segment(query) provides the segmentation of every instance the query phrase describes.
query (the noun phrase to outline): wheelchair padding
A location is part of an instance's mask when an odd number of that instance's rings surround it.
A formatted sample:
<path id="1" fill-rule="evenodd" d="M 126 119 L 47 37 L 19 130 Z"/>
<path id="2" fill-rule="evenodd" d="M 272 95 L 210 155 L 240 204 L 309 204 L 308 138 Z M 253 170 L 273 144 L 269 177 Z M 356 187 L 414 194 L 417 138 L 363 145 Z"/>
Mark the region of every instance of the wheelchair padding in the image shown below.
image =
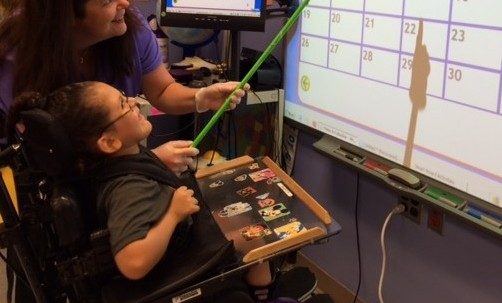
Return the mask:
<path id="1" fill-rule="evenodd" d="M 111 303 L 120 302 L 150 302 L 202 280 L 235 262 L 235 258 L 233 242 L 227 240 L 214 220 L 199 191 L 194 180 L 190 180 L 195 177 L 191 174 L 187 179 L 181 180 L 168 171 L 157 169 L 163 165 L 153 165 L 155 161 L 161 161 L 152 156 L 152 162 L 148 163 L 143 162 L 113 161 L 113 165 L 108 164 L 105 170 L 101 167 L 99 176 L 100 182 L 109 178 L 131 173 L 142 174 L 155 179 L 162 183 L 177 187 L 184 184 L 193 189 L 199 202 L 201 208 L 189 229 L 187 239 L 181 247 L 170 247 L 164 257 L 146 277 L 138 281 L 132 281 L 122 277 L 115 278 L 102 289 L 103 302 Z M 150 151 L 142 150 L 146 152 L 151 153 Z"/>
<path id="2" fill-rule="evenodd" d="M 53 187 L 51 198 L 51 206 L 53 210 L 54 225 L 58 236 L 59 245 L 67 247 L 78 244 L 85 235 L 84 222 L 81 203 L 87 201 L 78 201 L 75 193 L 76 189 L 75 184 L 79 176 L 76 170 L 76 157 L 69 138 L 61 124 L 49 113 L 41 109 L 34 108 L 20 113 L 21 118 L 25 126 L 25 130 L 21 135 L 24 157 L 31 171 L 38 171 L 49 177 Z"/>
<path id="3" fill-rule="evenodd" d="M 50 114 L 43 110 L 35 108 L 30 110 L 21 112 L 21 117 L 26 127 L 25 131 L 22 135 L 23 139 L 23 148 L 26 152 L 28 156 L 26 158 L 30 167 L 36 169 L 43 171 L 53 178 L 60 179 L 74 176 L 76 164 L 75 155 L 70 143 L 68 136 L 58 121 L 53 118 Z"/>

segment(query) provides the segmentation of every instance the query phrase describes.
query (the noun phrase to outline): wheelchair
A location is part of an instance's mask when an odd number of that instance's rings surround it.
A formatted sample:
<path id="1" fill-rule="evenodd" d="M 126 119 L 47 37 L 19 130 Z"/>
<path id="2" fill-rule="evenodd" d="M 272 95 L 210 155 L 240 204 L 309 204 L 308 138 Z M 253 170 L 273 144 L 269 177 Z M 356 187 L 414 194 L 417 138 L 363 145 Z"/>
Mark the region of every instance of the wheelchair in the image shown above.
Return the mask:
<path id="1" fill-rule="evenodd" d="M 22 113 L 25 130 L 22 135 L 18 135 L 15 143 L 0 152 L 0 167 L 2 167 L 0 213 L 4 221 L 0 226 L 0 247 L 7 247 L 8 279 L 14 271 L 18 278 L 16 284 L 16 302 L 101 302 L 105 303 L 128 302 L 253 302 L 247 293 L 247 287 L 242 281 L 243 274 L 248 267 L 264 261 L 294 254 L 304 243 L 292 246 L 254 261 L 245 263 L 236 256 L 233 242 L 225 238 L 205 204 L 193 175 L 187 174 L 184 179 L 186 184 L 195 190 L 196 195 L 202 206 L 190 231 L 190 240 L 182 256 L 161 261 L 145 278 L 137 281 L 126 280 L 117 270 L 109 246 L 107 229 L 97 222 L 92 196 L 85 187 L 87 183 L 76 176 L 77 162 L 69 148 L 69 140 L 56 121 L 47 113 L 39 109 L 33 109 Z"/>

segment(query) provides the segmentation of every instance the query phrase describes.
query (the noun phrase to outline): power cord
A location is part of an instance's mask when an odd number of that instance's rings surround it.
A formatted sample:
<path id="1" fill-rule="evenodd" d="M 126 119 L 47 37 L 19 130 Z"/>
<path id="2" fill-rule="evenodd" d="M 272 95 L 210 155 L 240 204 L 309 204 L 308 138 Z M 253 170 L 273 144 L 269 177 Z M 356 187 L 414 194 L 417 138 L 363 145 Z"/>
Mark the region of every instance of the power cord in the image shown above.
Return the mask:
<path id="1" fill-rule="evenodd" d="M 235 120 L 235 115 L 233 114 L 231 115 L 232 119 L 231 120 L 234 137 L 234 154 L 235 158 L 238 156 L 238 152 L 237 147 L 238 149 L 237 138 L 237 128 Z M 230 134 L 229 137 L 230 139 Z"/>
<path id="2" fill-rule="evenodd" d="M 182 128 L 172 132 L 164 134 L 156 134 L 152 132 L 151 136 L 157 138 L 164 138 L 166 137 L 175 135 L 180 133 L 184 131 L 193 126 L 195 131 L 196 127 L 197 129 L 197 122 L 198 114 L 196 110 L 193 115 L 194 115 L 194 117 L 190 123 L 182 127 Z M 202 80 L 202 83 L 204 83 L 204 87 L 208 87 L 207 86 Z M 195 139 L 196 134 L 194 131 L 194 137 Z"/>
<path id="3" fill-rule="evenodd" d="M 232 112 L 229 111 L 225 113 L 225 117 L 227 121 L 227 158 L 228 160 L 233 159 L 232 154 L 231 130 Z"/>
<path id="4" fill-rule="evenodd" d="M 215 143 L 213 147 L 212 154 L 209 163 L 208 162 L 207 166 L 211 166 L 213 165 L 212 161 L 213 162 L 216 151 L 217 147 L 218 149 L 218 144 L 221 131 L 222 123 L 221 125 L 221 121 L 222 120 L 218 121 L 217 129 L 217 133 Z"/>
<path id="5" fill-rule="evenodd" d="M 274 147 L 274 161 L 277 163 L 282 164 L 281 157 L 281 149 L 283 142 L 282 143 L 283 138 L 281 138 L 280 133 L 279 134 L 281 127 L 283 130 L 283 125 L 281 126 L 279 125 L 280 117 L 280 109 L 279 111 L 280 105 L 280 91 L 281 90 L 277 89 L 277 101 L 278 101 L 275 112 L 274 119 L 274 134 L 276 134 L 274 142 L 275 142 Z M 282 73 L 281 75 L 281 80 L 282 78 Z M 281 87 L 282 85 L 282 80 L 281 82 Z"/>
<path id="6" fill-rule="evenodd" d="M 232 159 L 236 158 L 238 154 L 237 149 L 237 134 L 236 136 L 237 130 L 235 120 L 235 115 L 233 111 L 229 111 L 226 113 L 227 123 L 227 144 L 228 154 L 227 159 Z M 232 144 L 232 131 L 233 133 L 233 147 Z M 233 154 L 232 151 L 232 147 L 233 149 Z"/>
<path id="7" fill-rule="evenodd" d="M 264 105 L 266 109 L 267 113 L 267 115 L 264 120 L 264 129 L 266 125 L 270 127 L 271 128 L 276 126 L 272 126 L 272 117 L 268 104 L 264 103 L 260 97 L 254 90 L 250 90 L 251 93 L 257 98 L 261 105 Z M 265 144 L 265 149 L 270 148 L 270 150 L 275 152 L 276 149 L 274 143 L 274 139 L 266 129 L 264 131 L 266 135 L 269 147 L 268 145 L 267 147 L 267 141 Z M 272 155 L 272 158 L 276 158 L 274 153 L 274 155 Z M 274 132 L 275 134 L 275 128 L 274 130 L 273 134 Z"/>
<path id="8" fill-rule="evenodd" d="M 191 127 L 195 124 L 195 117 L 191 122 L 180 129 L 179 129 L 176 131 L 164 134 L 151 134 L 151 136 L 157 138 L 161 138 L 175 135 L 180 133 L 186 130 Z"/>
<path id="9" fill-rule="evenodd" d="M 358 215 L 359 199 L 359 189 L 360 185 L 359 174 L 360 173 L 356 172 L 356 186 L 355 205 L 355 209 L 354 213 L 355 219 L 356 241 L 357 250 L 358 268 L 358 281 L 355 295 L 354 296 L 353 303 L 355 303 L 357 299 L 360 290 L 361 284 L 362 269 L 361 260 L 360 238 L 359 231 Z"/>
<path id="10" fill-rule="evenodd" d="M 379 301 L 380 303 L 384 303 L 382 292 L 383 286 L 383 282 L 385 273 L 386 265 L 386 254 L 385 239 L 385 235 L 387 228 L 388 225 L 393 216 L 397 215 L 404 212 L 406 207 L 402 204 L 397 204 L 388 215 L 382 227 L 380 240 L 382 253 L 382 264 L 379 282 L 378 289 L 378 293 Z"/>
<path id="11" fill-rule="evenodd" d="M 217 62 L 221 62 L 221 58 L 219 50 L 219 39 L 217 35 L 216 37 L 213 42 L 214 42 L 216 56 Z"/>

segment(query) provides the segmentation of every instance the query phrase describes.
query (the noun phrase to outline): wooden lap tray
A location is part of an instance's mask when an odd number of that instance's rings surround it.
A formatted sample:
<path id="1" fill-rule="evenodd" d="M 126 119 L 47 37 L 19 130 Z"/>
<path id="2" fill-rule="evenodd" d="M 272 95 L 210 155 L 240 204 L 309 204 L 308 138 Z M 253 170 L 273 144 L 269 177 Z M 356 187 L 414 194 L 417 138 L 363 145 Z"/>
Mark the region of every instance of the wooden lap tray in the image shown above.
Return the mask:
<path id="1" fill-rule="evenodd" d="M 340 231 L 338 223 L 334 222 L 329 214 L 324 208 L 268 157 L 254 159 L 248 156 L 244 156 L 196 171 L 196 177 L 203 197 L 217 223 L 227 238 L 234 241 L 235 247 L 243 262 L 248 263 L 297 245 L 310 242 L 315 240 Z"/>

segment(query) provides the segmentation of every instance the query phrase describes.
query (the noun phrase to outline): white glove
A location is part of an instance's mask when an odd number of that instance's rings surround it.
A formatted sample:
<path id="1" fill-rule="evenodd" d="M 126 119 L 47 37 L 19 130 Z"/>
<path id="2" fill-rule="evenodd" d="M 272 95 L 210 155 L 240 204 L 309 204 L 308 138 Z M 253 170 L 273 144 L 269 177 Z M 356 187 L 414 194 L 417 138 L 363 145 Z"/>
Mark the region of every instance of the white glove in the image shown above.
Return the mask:
<path id="1" fill-rule="evenodd" d="M 199 150 L 195 147 L 191 147 L 192 141 L 185 141 L 179 140 L 177 141 L 171 141 L 167 142 L 152 150 L 153 154 L 154 152 L 158 158 L 178 176 L 189 168 L 194 168 L 194 161 L 193 157 L 197 156 L 199 154 Z"/>
<path id="2" fill-rule="evenodd" d="M 215 110 L 219 109 L 225 100 L 234 90 L 238 86 L 239 82 L 231 81 L 232 82 L 218 83 L 214 84 L 207 87 L 202 88 L 197 91 L 195 95 L 195 99 L 196 111 L 200 113 L 204 112 L 210 109 Z M 250 88 L 249 84 L 245 84 L 244 89 L 239 89 L 233 94 L 230 105 L 229 109 L 234 109 L 236 105 L 240 103 L 241 99 Z"/>

